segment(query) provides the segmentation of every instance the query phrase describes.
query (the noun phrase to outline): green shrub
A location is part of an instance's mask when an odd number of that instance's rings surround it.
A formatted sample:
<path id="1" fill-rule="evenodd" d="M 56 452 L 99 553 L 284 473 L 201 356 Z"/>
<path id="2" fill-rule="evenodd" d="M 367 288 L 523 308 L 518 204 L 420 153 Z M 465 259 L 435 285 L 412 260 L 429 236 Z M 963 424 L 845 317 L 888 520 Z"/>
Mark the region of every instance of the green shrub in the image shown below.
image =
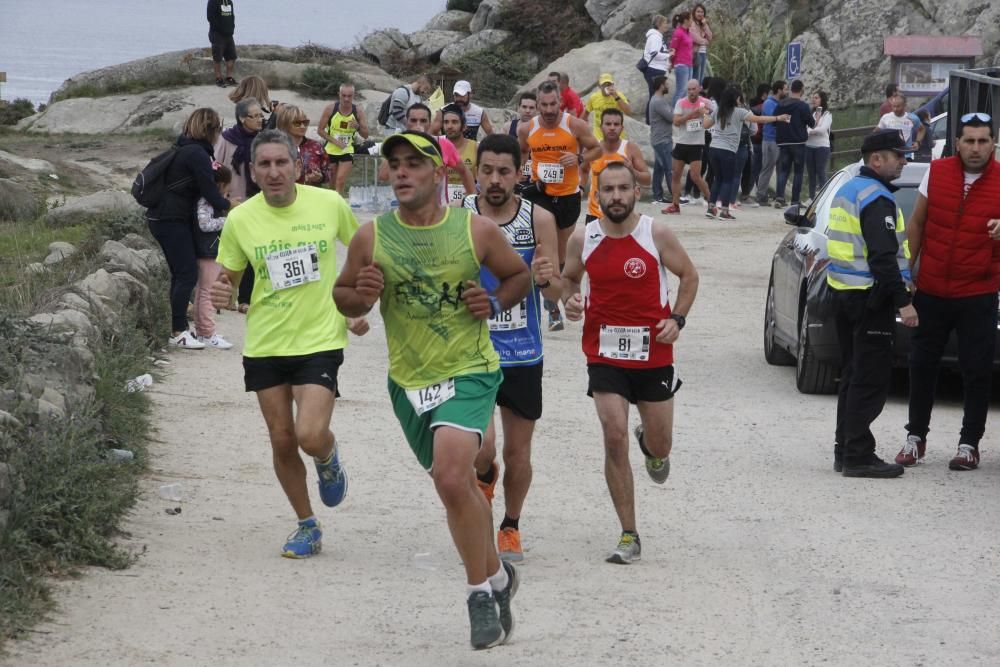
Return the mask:
<path id="1" fill-rule="evenodd" d="M 11 102 L 0 100 L 0 125 L 14 125 L 22 119 L 35 114 L 35 109 L 31 101 L 23 98 L 19 98 Z"/>
<path id="2" fill-rule="evenodd" d="M 475 12 L 481 3 L 481 0 L 447 0 L 446 9 L 449 10 L 457 10 L 469 12 Z"/>
<path id="3" fill-rule="evenodd" d="M 299 91 L 308 96 L 323 99 L 330 99 L 338 96 L 340 84 L 351 83 L 349 76 L 340 66 L 332 64 L 325 66 L 307 67 L 303 72 L 301 82 L 295 86 Z"/>
<path id="4" fill-rule="evenodd" d="M 579 47 L 599 37 L 599 29 L 584 8 L 584 3 L 579 1 L 567 2 L 560 0 L 511 0 L 502 6 L 498 14 L 496 28 L 510 31 L 517 36 L 518 49 L 532 52 L 538 55 L 543 62 L 551 62 L 571 50 Z"/>
<path id="5" fill-rule="evenodd" d="M 791 39 L 791 28 L 786 18 L 784 34 L 776 33 L 771 24 L 771 13 L 762 5 L 756 5 L 742 20 L 734 16 L 722 14 L 713 16 L 712 22 L 714 37 L 708 55 L 713 76 L 722 77 L 739 85 L 746 100 L 752 96 L 758 84 L 772 82 L 784 75 L 785 44 Z"/>
<path id="6" fill-rule="evenodd" d="M 506 106 L 521 85 L 535 75 L 535 68 L 531 67 L 523 53 L 506 46 L 482 51 L 467 56 L 453 65 L 461 73 L 463 78 L 476 82 L 475 94 L 477 102 L 491 106 Z"/>
<path id="7" fill-rule="evenodd" d="M 204 82 L 192 72 L 184 69 L 172 69 L 159 72 L 147 78 L 123 81 L 112 81 L 100 84 L 88 83 L 83 83 L 71 86 L 54 97 L 53 101 L 60 101 L 65 99 L 87 97 L 92 98 L 123 94 L 130 94 L 194 85 L 200 85 Z"/>

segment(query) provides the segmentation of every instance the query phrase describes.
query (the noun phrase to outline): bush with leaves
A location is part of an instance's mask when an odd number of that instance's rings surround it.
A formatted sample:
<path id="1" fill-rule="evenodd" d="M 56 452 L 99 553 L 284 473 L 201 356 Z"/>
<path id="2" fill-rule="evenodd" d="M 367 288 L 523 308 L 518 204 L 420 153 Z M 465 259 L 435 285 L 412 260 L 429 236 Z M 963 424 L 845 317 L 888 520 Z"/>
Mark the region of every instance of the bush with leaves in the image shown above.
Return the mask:
<path id="1" fill-rule="evenodd" d="M 22 119 L 35 114 L 35 109 L 31 101 L 23 98 L 19 98 L 11 102 L 0 100 L 0 125 L 14 125 Z"/>
<path id="2" fill-rule="evenodd" d="M 454 63 L 454 67 L 461 73 L 463 78 L 475 82 L 475 95 L 477 102 L 493 106 L 505 106 L 516 93 L 519 87 L 535 74 L 535 69 L 530 64 L 524 54 L 506 45 L 471 54 Z"/>
<path id="3" fill-rule="evenodd" d="M 535 53 L 545 62 L 550 62 L 562 56 L 569 51 L 600 37 L 599 28 L 590 17 L 581 0 L 508 0 L 499 10 L 496 27 L 509 31 L 517 36 L 518 49 Z"/>
<path id="4" fill-rule="evenodd" d="M 446 9 L 449 10 L 457 10 L 469 12 L 475 12 L 478 8 L 482 0 L 447 0 Z"/>
<path id="5" fill-rule="evenodd" d="M 297 87 L 304 94 L 311 97 L 323 99 L 331 99 L 338 95 L 340 85 L 346 83 L 352 83 L 346 71 L 338 65 L 331 64 L 326 66 L 307 67 L 303 72 L 301 82 Z"/>
<path id="6" fill-rule="evenodd" d="M 786 20 L 783 33 L 777 33 L 772 26 L 770 12 L 762 5 L 757 5 L 741 19 L 728 14 L 712 18 L 714 37 L 709 50 L 709 59 L 713 76 L 722 77 L 741 86 L 745 99 L 749 99 L 759 83 L 770 83 L 782 76 L 784 68 L 785 46 L 791 37 L 791 24 Z"/>

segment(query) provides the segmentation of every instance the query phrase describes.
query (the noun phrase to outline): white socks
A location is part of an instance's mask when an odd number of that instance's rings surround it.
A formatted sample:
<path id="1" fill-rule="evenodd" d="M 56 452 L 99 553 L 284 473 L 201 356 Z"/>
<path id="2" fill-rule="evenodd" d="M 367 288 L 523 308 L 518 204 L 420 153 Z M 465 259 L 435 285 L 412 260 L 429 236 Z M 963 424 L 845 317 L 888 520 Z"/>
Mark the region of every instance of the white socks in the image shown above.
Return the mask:
<path id="1" fill-rule="evenodd" d="M 474 593 L 479 592 L 484 592 L 492 595 L 492 589 L 490 584 L 490 580 L 486 580 L 480 584 L 467 586 L 467 597 L 471 597 Z"/>
<path id="2" fill-rule="evenodd" d="M 501 563 L 501 564 L 497 572 L 488 578 L 488 582 L 493 591 L 501 591 L 505 589 L 508 584 L 508 580 L 509 578 L 506 570 Z"/>

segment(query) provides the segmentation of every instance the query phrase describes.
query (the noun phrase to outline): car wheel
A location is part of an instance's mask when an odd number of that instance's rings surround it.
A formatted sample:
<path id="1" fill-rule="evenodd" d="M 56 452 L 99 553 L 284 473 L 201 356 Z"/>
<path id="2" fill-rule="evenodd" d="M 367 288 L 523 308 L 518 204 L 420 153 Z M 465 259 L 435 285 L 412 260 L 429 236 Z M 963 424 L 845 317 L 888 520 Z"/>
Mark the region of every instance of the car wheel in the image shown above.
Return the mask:
<path id="1" fill-rule="evenodd" d="M 769 365 L 786 366 L 795 365 L 796 360 L 790 353 L 776 344 L 775 337 L 776 321 L 773 274 L 769 281 L 764 317 L 764 351 L 765 359 Z"/>
<path id="2" fill-rule="evenodd" d="M 808 310 L 802 314 L 796 359 L 796 384 L 799 391 L 808 394 L 831 394 L 835 392 L 836 386 L 836 368 L 832 365 L 818 361 L 811 349 L 808 325 L 809 321 Z"/>

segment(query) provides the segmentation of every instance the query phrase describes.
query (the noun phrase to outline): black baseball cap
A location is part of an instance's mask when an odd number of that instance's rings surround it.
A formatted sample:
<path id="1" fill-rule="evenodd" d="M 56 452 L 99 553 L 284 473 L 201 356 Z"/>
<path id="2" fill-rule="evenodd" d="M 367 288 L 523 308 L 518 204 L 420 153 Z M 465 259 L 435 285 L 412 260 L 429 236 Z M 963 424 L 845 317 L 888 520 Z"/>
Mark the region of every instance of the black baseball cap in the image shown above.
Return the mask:
<path id="1" fill-rule="evenodd" d="M 907 144 L 902 130 L 886 129 L 880 129 L 866 136 L 863 141 L 861 148 L 862 155 L 883 150 L 890 150 L 902 155 L 914 152 L 917 148 L 916 146 Z"/>

